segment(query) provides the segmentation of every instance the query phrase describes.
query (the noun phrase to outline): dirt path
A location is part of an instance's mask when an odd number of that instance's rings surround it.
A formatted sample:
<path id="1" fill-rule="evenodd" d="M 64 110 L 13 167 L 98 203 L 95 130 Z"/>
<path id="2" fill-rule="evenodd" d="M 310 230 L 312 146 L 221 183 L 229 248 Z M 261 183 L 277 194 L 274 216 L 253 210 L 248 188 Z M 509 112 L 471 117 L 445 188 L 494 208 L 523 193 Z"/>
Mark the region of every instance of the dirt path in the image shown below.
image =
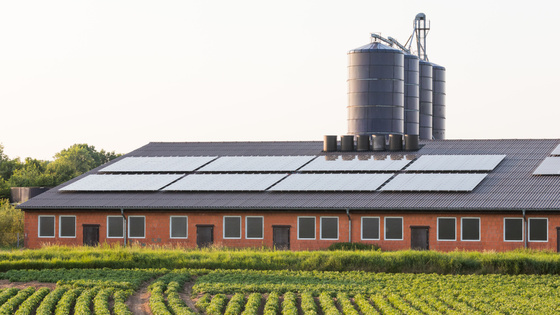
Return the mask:
<path id="1" fill-rule="evenodd" d="M 0 280 L 0 289 L 11 288 L 16 288 L 21 289 L 29 287 L 41 288 L 46 287 L 52 290 L 56 288 L 56 283 L 47 283 L 34 281 L 32 282 L 11 282 L 8 280 Z"/>
<path id="2" fill-rule="evenodd" d="M 146 282 L 125 302 L 131 312 L 135 315 L 152 315 L 149 306 L 149 299 L 150 295 L 148 291 L 148 287 L 150 284 L 150 282 Z"/>
<path id="3" fill-rule="evenodd" d="M 194 277 L 191 281 L 185 283 L 184 288 L 183 286 L 183 291 L 179 293 L 180 296 L 189 308 L 197 313 L 197 309 L 194 302 L 191 298 L 192 294 L 192 288 L 195 282 L 195 281 Z"/>

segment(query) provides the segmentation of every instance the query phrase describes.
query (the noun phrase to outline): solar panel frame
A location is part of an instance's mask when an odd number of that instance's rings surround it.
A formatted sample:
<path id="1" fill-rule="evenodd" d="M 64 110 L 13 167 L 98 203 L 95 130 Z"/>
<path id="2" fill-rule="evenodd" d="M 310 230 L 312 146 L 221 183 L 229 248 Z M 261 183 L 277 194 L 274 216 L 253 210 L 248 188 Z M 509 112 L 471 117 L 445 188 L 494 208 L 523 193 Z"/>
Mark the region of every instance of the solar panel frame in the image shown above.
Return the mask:
<path id="1" fill-rule="evenodd" d="M 185 175 L 182 174 L 91 174 L 66 186 L 59 188 L 59 191 L 143 191 L 156 191 L 178 179 Z"/>
<path id="2" fill-rule="evenodd" d="M 202 172 L 279 172 L 296 171 L 317 156 L 222 156 L 197 171 Z"/>
<path id="3" fill-rule="evenodd" d="M 375 191 L 395 174 L 337 174 L 311 174 L 301 173 L 299 174 L 293 174 L 268 189 L 270 191 Z"/>
<path id="4" fill-rule="evenodd" d="M 422 155 L 405 169 L 408 171 L 493 171 L 497 166 L 507 155 Z"/>
<path id="5" fill-rule="evenodd" d="M 550 155 L 555 156 L 560 156 L 560 144 L 558 144 L 555 148 L 550 154 Z"/>
<path id="6" fill-rule="evenodd" d="M 412 160 L 407 160 L 404 158 L 396 160 L 392 160 L 390 156 L 388 156 L 383 160 L 372 158 L 365 160 L 357 158 L 349 160 L 345 160 L 341 155 L 335 160 L 329 160 L 330 156 L 320 156 L 313 160 L 301 168 L 299 171 L 304 172 L 308 171 L 329 172 L 335 172 L 339 171 L 352 172 L 359 171 L 363 172 L 370 171 L 398 171 L 402 169 L 412 162 Z"/>
<path id="7" fill-rule="evenodd" d="M 163 191 L 263 191 L 288 175 L 275 173 L 271 174 L 206 174 L 194 174 L 188 175 L 174 183 L 164 188 Z"/>
<path id="8" fill-rule="evenodd" d="M 539 165 L 535 170 L 532 175 L 560 175 L 560 157 L 546 157 Z"/>
<path id="9" fill-rule="evenodd" d="M 424 191 L 445 191 L 468 192 L 476 188 L 488 174 L 460 174 L 456 173 L 452 174 L 442 173 L 430 173 L 426 174 L 422 173 L 399 174 L 388 182 L 387 184 L 380 188 L 380 191 L 419 192 Z"/>
<path id="10" fill-rule="evenodd" d="M 146 172 L 153 173 L 164 172 L 162 173 L 175 172 L 191 172 L 212 161 L 218 157 L 216 156 L 175 156 L 171 157 L 126 157 L 99 170 L 98 173 L 142 173 Z"/>

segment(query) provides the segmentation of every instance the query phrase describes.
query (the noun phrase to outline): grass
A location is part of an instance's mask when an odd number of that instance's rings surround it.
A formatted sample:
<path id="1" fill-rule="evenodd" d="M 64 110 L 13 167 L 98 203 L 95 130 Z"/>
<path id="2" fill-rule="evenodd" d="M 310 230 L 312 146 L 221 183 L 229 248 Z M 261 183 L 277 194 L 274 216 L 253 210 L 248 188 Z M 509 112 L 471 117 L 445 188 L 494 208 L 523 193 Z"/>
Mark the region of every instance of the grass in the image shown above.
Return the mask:
<path id="1" fill-rule="evenodd" d="M 149 248 L 132 246 L 124 248 L 118 246 L 82 247 L 50 246 L 35 250 L 12 250 L 0 251 L 0 272 L 13 269 L 78 268 L 158 268 L 177 269 L 182 268 L 281 270 L 356 271 L 400 273 L 477 274 L 560 274 L 560 255 L 552 252 L 528 250 L 519 250 L 501 253 L 493 252 L 475 252 L 457 251 L 446 253 L 431 251 L 397 251 L 393 252 L 367 251 L 305 251 L 295 252 L 264 249 L 218 249 L 188 250 L 176 248 Z"/>

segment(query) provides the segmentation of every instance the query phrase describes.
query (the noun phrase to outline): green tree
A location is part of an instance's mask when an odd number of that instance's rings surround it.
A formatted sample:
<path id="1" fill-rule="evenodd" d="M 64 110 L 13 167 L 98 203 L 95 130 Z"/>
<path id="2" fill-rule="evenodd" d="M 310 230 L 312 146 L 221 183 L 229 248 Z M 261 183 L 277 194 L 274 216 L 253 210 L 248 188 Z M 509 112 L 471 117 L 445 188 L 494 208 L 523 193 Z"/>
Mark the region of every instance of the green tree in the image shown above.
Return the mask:
<path id="1" fill-rule="evenodd" d="M 55 180 L 54 175 L 46 172 L 48 164 L 51 162 L 38 160 L 30 158 L 26 158 L 25 163 L 22 167 L 14 171 L 9 181 L 10 187 L 21 187 L 44 186 L 51 186 L 55 184 Z"/>
<path id="2" fill-rule="evenodd" d="M 1 143 L 0 146 L 0 178 L 5 180 L 5 181 L 9 180 L 12 175 L 14 171 L 22 167 L 22 165 L 19 160 L 20 159 L 9 159 L 9 158 L 4 152 L 4 147 Z"/>
<path id="3" fill-rule="evenodd" d="M 0 199 L 0 246 L 4 247 L 7 246 L 14 246 L 17 241 L 17 233 L 19 233 L 20 239 L 22 241 L 24 234 L 24 215 L 21 210 L 17 209 L 9 203 L 7 199 Z"/>

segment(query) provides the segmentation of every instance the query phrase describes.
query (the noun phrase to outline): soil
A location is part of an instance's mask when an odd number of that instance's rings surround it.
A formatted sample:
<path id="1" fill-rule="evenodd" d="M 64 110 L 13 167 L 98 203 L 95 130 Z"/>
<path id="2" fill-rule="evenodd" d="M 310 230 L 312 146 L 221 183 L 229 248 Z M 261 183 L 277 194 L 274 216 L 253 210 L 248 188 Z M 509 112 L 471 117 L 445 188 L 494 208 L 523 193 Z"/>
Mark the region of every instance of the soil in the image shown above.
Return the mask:
<path id="1" fill-rule="evenodd" d="M 134 294 L 130 296 L 126 302 L 126 304 L 131 312 L 135 315 L 152 315 L 151 311 L 149 307 L 149 299 L 150 295 L 148 291 L 148 287 L 151 282 L 145 282 Z"/>
<path id="2" fill-rule="evenodd" d="M 35 281 L 29 282 L 11 282 L 8 280 L 0 280 L 0 289 L 10 288 L 14 288 L 23 289 L 29 287 L 35 287 L 36 289 L 45 287 L 51 289 L 49 290 L 54 290 L 56 287 L 56 283 L 47 283 Z"/>
<path id="3" fill-rule="evenodd" d="M 192 288 L 194 284 L 194 278 L 192 281 L 186 282 L 183 288 L 183 291 L 179 293 L 179 295 L 189 308 L 194 311 L 197 311 L 197 309 L 194 302 L 191 298 L 192 294 Z"/>

